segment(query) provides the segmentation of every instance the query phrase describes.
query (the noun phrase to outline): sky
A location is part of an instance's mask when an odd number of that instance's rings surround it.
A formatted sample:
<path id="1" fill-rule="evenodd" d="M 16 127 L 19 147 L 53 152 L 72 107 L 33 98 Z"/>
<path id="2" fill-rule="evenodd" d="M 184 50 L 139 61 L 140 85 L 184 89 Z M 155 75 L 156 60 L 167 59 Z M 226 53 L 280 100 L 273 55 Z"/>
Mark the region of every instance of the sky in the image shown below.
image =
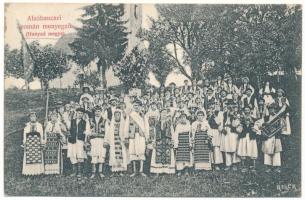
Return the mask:
<path id="1" fill-rule="evenodd" d="M 21 48 L 21 36 L 18 30 L 17 25 L 17 20 L 21 25 L 37 23 L 40 25 L 40 31 L 34 30 L 27 30 L 33 32 L 39 32 L 43 31 L 42 25 L 59 24 L 61 25 L 69 23 L 75 27 L 79 27 L 82 25 L 78 20 L 81 16 L 83 12 L 82 7 L 89 4 L 67 3 L 7 3 L 5 6 L 5 43 L 9 45 L 11 49 L 12 48 Z M 150 25 L 149 17 L 156 18 L 158 17 L 158 12 L 153 4 L 142 4 L 142 27 L 148 29 L 149 29 Z M 58 21 L 28 21 L 28 16 L 60 16 L 62 20 Z M 167 86 L 170 82 L 174 82 L 179 85 L 183 85 L 184 76 L 171 73 L 167 79 L 166 84 Z M 18 87 L 24 85 L 24 80 L 18 78 L 18 80 L 11 78 L 5 80 L 5 88 L 9 87 L 13 84 Z M 52 44 L 54 45 L 59 37 L 52 37 L 52 39 L 46 39 L 46 37 L 40 37 L 39 41 L 41 45 Z M 157 82 L 152 73 L 149 74 L 150 83 L 154 85 L 159 86 L 158 82 Z M 37 89 L 40 87 L 38 82 L 34 82 L 30 84 L 30 88 Z M 26 30 L 22 31 L 26 38 L 26 41 L 29 43 L 36 39 L 31 39 L 31 37 L 26 37 Z M 63 31 L 66 33 L 70 33 L 75 32 L 76 29 L 70 28 Z M 183 53 L 177 53 L 181 55 Z M 55 31 L 58 32 L 63 32 L 61 31 Z"/>
<path id="2" fill-rule="evenodd" d="M 80 27 L 81 23 L 77 20 L 83 12 L 80 8 L 89 4 L 80 4 L 72 3 L 70 4 L 64 3 L 12 3 L 10 4 L 6 4 L 5 11 L 5 43 L 8 44 L 12 48 L 20 48 L 21 42 L 21 36 L 18 31 L 17 26 L 17 19 L 21 25 L 26 24 L 32 24 L 27 21 L 28 16 L 61 16 L 62 20 L 60 21 L 54 21 L 55 23 L 62 24 L 70 23 L 76 27 Z M 143 4 L 143 21 L 142 26 L 145 28 L 149 28 L 150 25 L 148 17 L 156 18 L 159 15 L 153 4 Z M 39 41 L 42 45 L 49 44 L 55 44 L 57 40 L 53 39 L 40 39 Z M 71 33 L 76 31 L 73 29 L 66 29 L 66 33 Z M 53 24 L 49 21 L 47 22 L 39 22 L 42 24 Z M 31 39 L 27 39 L 27 42 L 31 42 Z"/>

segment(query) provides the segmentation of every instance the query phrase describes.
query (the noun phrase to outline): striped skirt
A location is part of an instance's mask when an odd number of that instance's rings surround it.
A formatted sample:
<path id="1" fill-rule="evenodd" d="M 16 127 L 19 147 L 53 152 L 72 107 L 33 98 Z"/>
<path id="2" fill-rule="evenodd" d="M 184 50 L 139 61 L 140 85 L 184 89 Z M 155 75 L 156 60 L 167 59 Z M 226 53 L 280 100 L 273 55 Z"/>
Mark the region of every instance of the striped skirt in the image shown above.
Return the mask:
<path id="1" fill-rule="evenodd" d="M 192 167 L 192 157 L 190 147 L 190 132 L 183 132 L 178 134 L 178 146 L 176 154 L 176 166 L 177 170 L 182 170 L 187 167 Z"/>
<path id="2" fill-rule="evenodd" d="M 210 142 L 208 137 L 207 132 L 200 131 L 195 133 L 194 144 L 194 159 L 195 169 L 198 169 L 211 170 L 211 157 L 209 144 Z"/>

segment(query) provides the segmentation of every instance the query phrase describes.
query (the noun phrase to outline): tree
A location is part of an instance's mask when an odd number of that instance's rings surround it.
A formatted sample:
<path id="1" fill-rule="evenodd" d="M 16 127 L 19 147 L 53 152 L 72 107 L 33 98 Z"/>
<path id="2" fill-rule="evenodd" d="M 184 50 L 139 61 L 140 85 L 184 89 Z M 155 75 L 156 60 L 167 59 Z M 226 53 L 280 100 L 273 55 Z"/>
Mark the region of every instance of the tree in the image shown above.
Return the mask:
<path id="1" fill-rule="evenodd" d="M 75 83 L 73 84 L 76 86 L 80 86 L 81 89 L 85 84 L 86 84 L 90 86 L 94 89 L 96 89 L 100 84 L 101 86 L 101 81 L 99 77 L 99 74 L 95 73 L 85 74 L 80 73 L 82 74 L 77 74 Z"/>
<path id="2" fill-rule="evenodd" d="M 217 36 L 216 38 L 214 33 L 211 29 L 216 26 L 215 21 L 224 8 L 219 6 L 211 5 L 158 5 L 157 7 L 160 17 L 156 20 L 152 20 L 152 28 L 148 31 L 143 31 L 143 38 L 151 43 L 158 45 L 161 47 L 166 47 L 168 51 L 163 51 L 174 60 L 180 72 L 188 78 L 191 79 L 198 79 L 200 76 L 200 69 L 203 63 L 208 60 L 212 52 L 218 44 Z M 182 59 L 179 58 L 179 49 L 181 49 L 183 53 Z M 189 66 L 191 70 L 191 74 L 189 74 L 187 68 Z"/>
<path id="3" fill-rule="evenodd" d="M 237 20 L 231 25 L 234 31 L 232 35 L 237 37 L 231 37 L 231 45 L 229 45 L 226 51 L 229 52 L 226 57 L 230 71 L 236 74 L 249 74 L 257 76 L 258 80 L 267 75 L 268 72 L 272 72 L 282 70 L 287 74 L 294 73 L 294 69 L 300 61 L 297 57 L 297 47 L 300 43 L 301 33 L 300 27 L 301 25 L 300 8 L 296 7 L 290 7 L 286 5 L 242 5 L 237 7 L 233 12 L 236 12 Z"/>
<path id="4" fill-rule="evenodd" d="M 196 79 L 200 78 L 202 70 L 206 73 L 220 73 L 229 72 L 237 76 L 246 75 L 263 76 L 270 71 L 280 70 L 279 65 L 285 72 L 290 73 L 294 72 L 295 67 L 300 65 L 301 19 L 301 7 L 288 5 L 182 5 L 163 5 L 157 5 L 157 9 L 160 15 L 158 19 L 152 20 L 152 25 L 151 29 L 142 33 L 143 39 L 155 45 L 174 60 L 180 72 L 190 79 Z M 205 67 L 208 62 L 214 63 L 213 67 Z M 188 73 L 187 67 L 190 67 L 191 74 Z M 183 52 L 179 59 L 179 50 Z"/>
<path id="5" fill-rule="evenodd" d="M 153 43 L 149 45 L 147 57 L 147 64 L 152 73 L 156 76 L 154 77 L 159 81 L 160 85 L 165 85 L 166 79 L 169 73 L 173 71 L 176 67 L 177 68 L 175 60 L 166 53 L 163 53 L 167 51 L 168 50 L 164 49 L 166 47 L 155 47 Z"/>
<path id="6" fill-rule="evenodd" d="M 33 77 L 39 79 L 41 84 L 41 88 L 46 90 L 49 86 L 49 81 L 59 77 L 70 69 L 66 62 L 66 55 L 54 49 L 52 45 L 40 46 L 40 44 L 36 41 L 33 42 L 28 45 L 30 49 L 34 58 L 34 64 Z"/>
<path id="7" fill-rule="evenodd" d="M 96 62 L 98 71 L 101 75 L 104 87 L 106 87 L 106 70 L 123 58 L 128 41 L 127 36 L 128 34 L 124 25 L 127 22 L 121 19 L 124 14 L 124 5 L 96 4 L 83 7 L 84 13 L 81 19 L 79 19 L 82 23 L 82 28 L 76 28 L 77 32 L 77 38 L 69 45 L 74 53 L 73 60 L 78 64 L 83 67 L 87 66 L 92 61 Z"/>
<path id="8" fill-rule="evenodd" d="M 141 88 L 144 87 L 146 81 L 148 76 L 149 70 L 149 68 L 147 62 L 147 54 L 148 53 L 143 50 L 139 50 L 137 46 L 135 46 L 128 55 L 121 60 L 118 64 L 114 66 L 114 71 L 116 76 L 118 76 L 120 80 L 123 84 L 124 89 L 127 91 L 134 86 Z"/>
<path id="9" fill-rule="evenodd" d="M 4 75 L 7 76 L 12 76 L 16 78 L 20 78 L 23 76 L 24 72 L 20 51 L 21 50 L 16 49 L 10 50 L 9 45 L 6 44 L 5 46 L 4 57 L 4 67 L 5 65 L 4 71 Z"/>

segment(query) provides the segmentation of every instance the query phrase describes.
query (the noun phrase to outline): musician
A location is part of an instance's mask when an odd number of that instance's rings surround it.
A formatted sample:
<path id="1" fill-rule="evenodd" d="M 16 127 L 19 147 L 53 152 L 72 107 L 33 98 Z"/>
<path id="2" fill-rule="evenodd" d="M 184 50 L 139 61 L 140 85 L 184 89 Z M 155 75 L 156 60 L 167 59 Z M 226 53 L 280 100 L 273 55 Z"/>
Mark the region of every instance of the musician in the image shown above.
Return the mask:
<path id="1" fill-rule="evenodd" d="M 107 135 L 109 130 L 109 121 L 108 119 L 103 117 L 102 114 L 102 108 L 99 106 L 95 106 L 94 111 L 94 116 L 90 121 L 90 127 L 91 131 L 89 136 L 88 134 L 90 145 L 91 143 L 91 155 L 92 173 L 90 178 L 93 179 L 97 175 L 97 171 L 100 178 L 106 177 L 103 173 L 103 166 L 105 162 L 106 152 L 107 151 L 105 141 L 105 135 Z"/>
<path id="2" fill-rule="evenodd" d="M 237 170 L 236 164 L 240 162 L 240 160 L 236 154 L 237 148 L 238 139 L 238 135 L 233 129 L 237 127 L 231 126 L 234 124 L 232 124 L 234 116 L 233 107 L 233 103 L 231 99 L 230 101 L 228 101 L 224 110 L 223 121 L 221 129 L 222 135 L 221 140 L 220 149 L 225 155 L 225 160 L 226 166 L 225 170 L 229 170 L 232 165 L 233 169 L 233 170 Z"/>
<path id="3" fill-rule="evenodd" d="M 241 130 L 239 136 L 239 140 L 237 152 L 237 155 L 241 157 L 242 165 L 242 172 L 246 172 L 249 168 L 245 167 L 245 163 L 246 159 L 252 160 L 253 164 L 250 168 L 254 173 L 255 169 L 255 162 L 258 156 L 258 153 L 256 137 L 257 133 L 254 128 L 254 123 L 252 118 L 251 117 L 247 117 L 245 118 L 244 118 L 241 125 L 242 125 Z"/>
<path id="4" fill-rule="evenodd" d="M 255 125 L 255 129 L 257 130 L 258 134 L 264 134 L 264 132 L 263 127 L 270 126 L 280 126 L 280 128 L 278 127 L 275 129 L 277 130 L 272 136 L 264 135 L 262 145 L 262 150 L 264 154 L 264 163 L 267 167 L 266 173 L 273 171 L 280 173 L 281 161 L 281 152 L 283 151 L 281 139 L 281 135 L 283 134 L 283 123 L 284 125 L 283 119 L 279 117 L 279 116 L 276 112 L 276 105 L 275 103 L 268 105 L 269 115 L 267 115 L 263 118 L 257 121 Z M 279 123 L 272 123 L 277 120 L 279 120 Z"/>

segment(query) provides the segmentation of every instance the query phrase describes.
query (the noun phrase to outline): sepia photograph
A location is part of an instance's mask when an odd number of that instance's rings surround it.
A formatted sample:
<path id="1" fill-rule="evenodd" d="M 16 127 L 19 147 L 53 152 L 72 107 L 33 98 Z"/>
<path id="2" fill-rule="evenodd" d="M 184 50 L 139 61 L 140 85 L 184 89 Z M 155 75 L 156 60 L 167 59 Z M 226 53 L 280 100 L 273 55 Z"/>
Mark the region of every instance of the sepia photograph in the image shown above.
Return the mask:
<path id="1" fill-rule="evenodd" d="M 302 4 L 190 4 L 172 3 L 156 4 L 82 3 L 4 3 L 4 75 L 3 157 L 4 173 L 3 183 L 5 197 L 37 196 L 58 197 L 209 197 L 227 198 L 238 197 L 244 198 L 255 197 L 301 197 L 302 189 L 301 157 L 302 123 Z"/>

